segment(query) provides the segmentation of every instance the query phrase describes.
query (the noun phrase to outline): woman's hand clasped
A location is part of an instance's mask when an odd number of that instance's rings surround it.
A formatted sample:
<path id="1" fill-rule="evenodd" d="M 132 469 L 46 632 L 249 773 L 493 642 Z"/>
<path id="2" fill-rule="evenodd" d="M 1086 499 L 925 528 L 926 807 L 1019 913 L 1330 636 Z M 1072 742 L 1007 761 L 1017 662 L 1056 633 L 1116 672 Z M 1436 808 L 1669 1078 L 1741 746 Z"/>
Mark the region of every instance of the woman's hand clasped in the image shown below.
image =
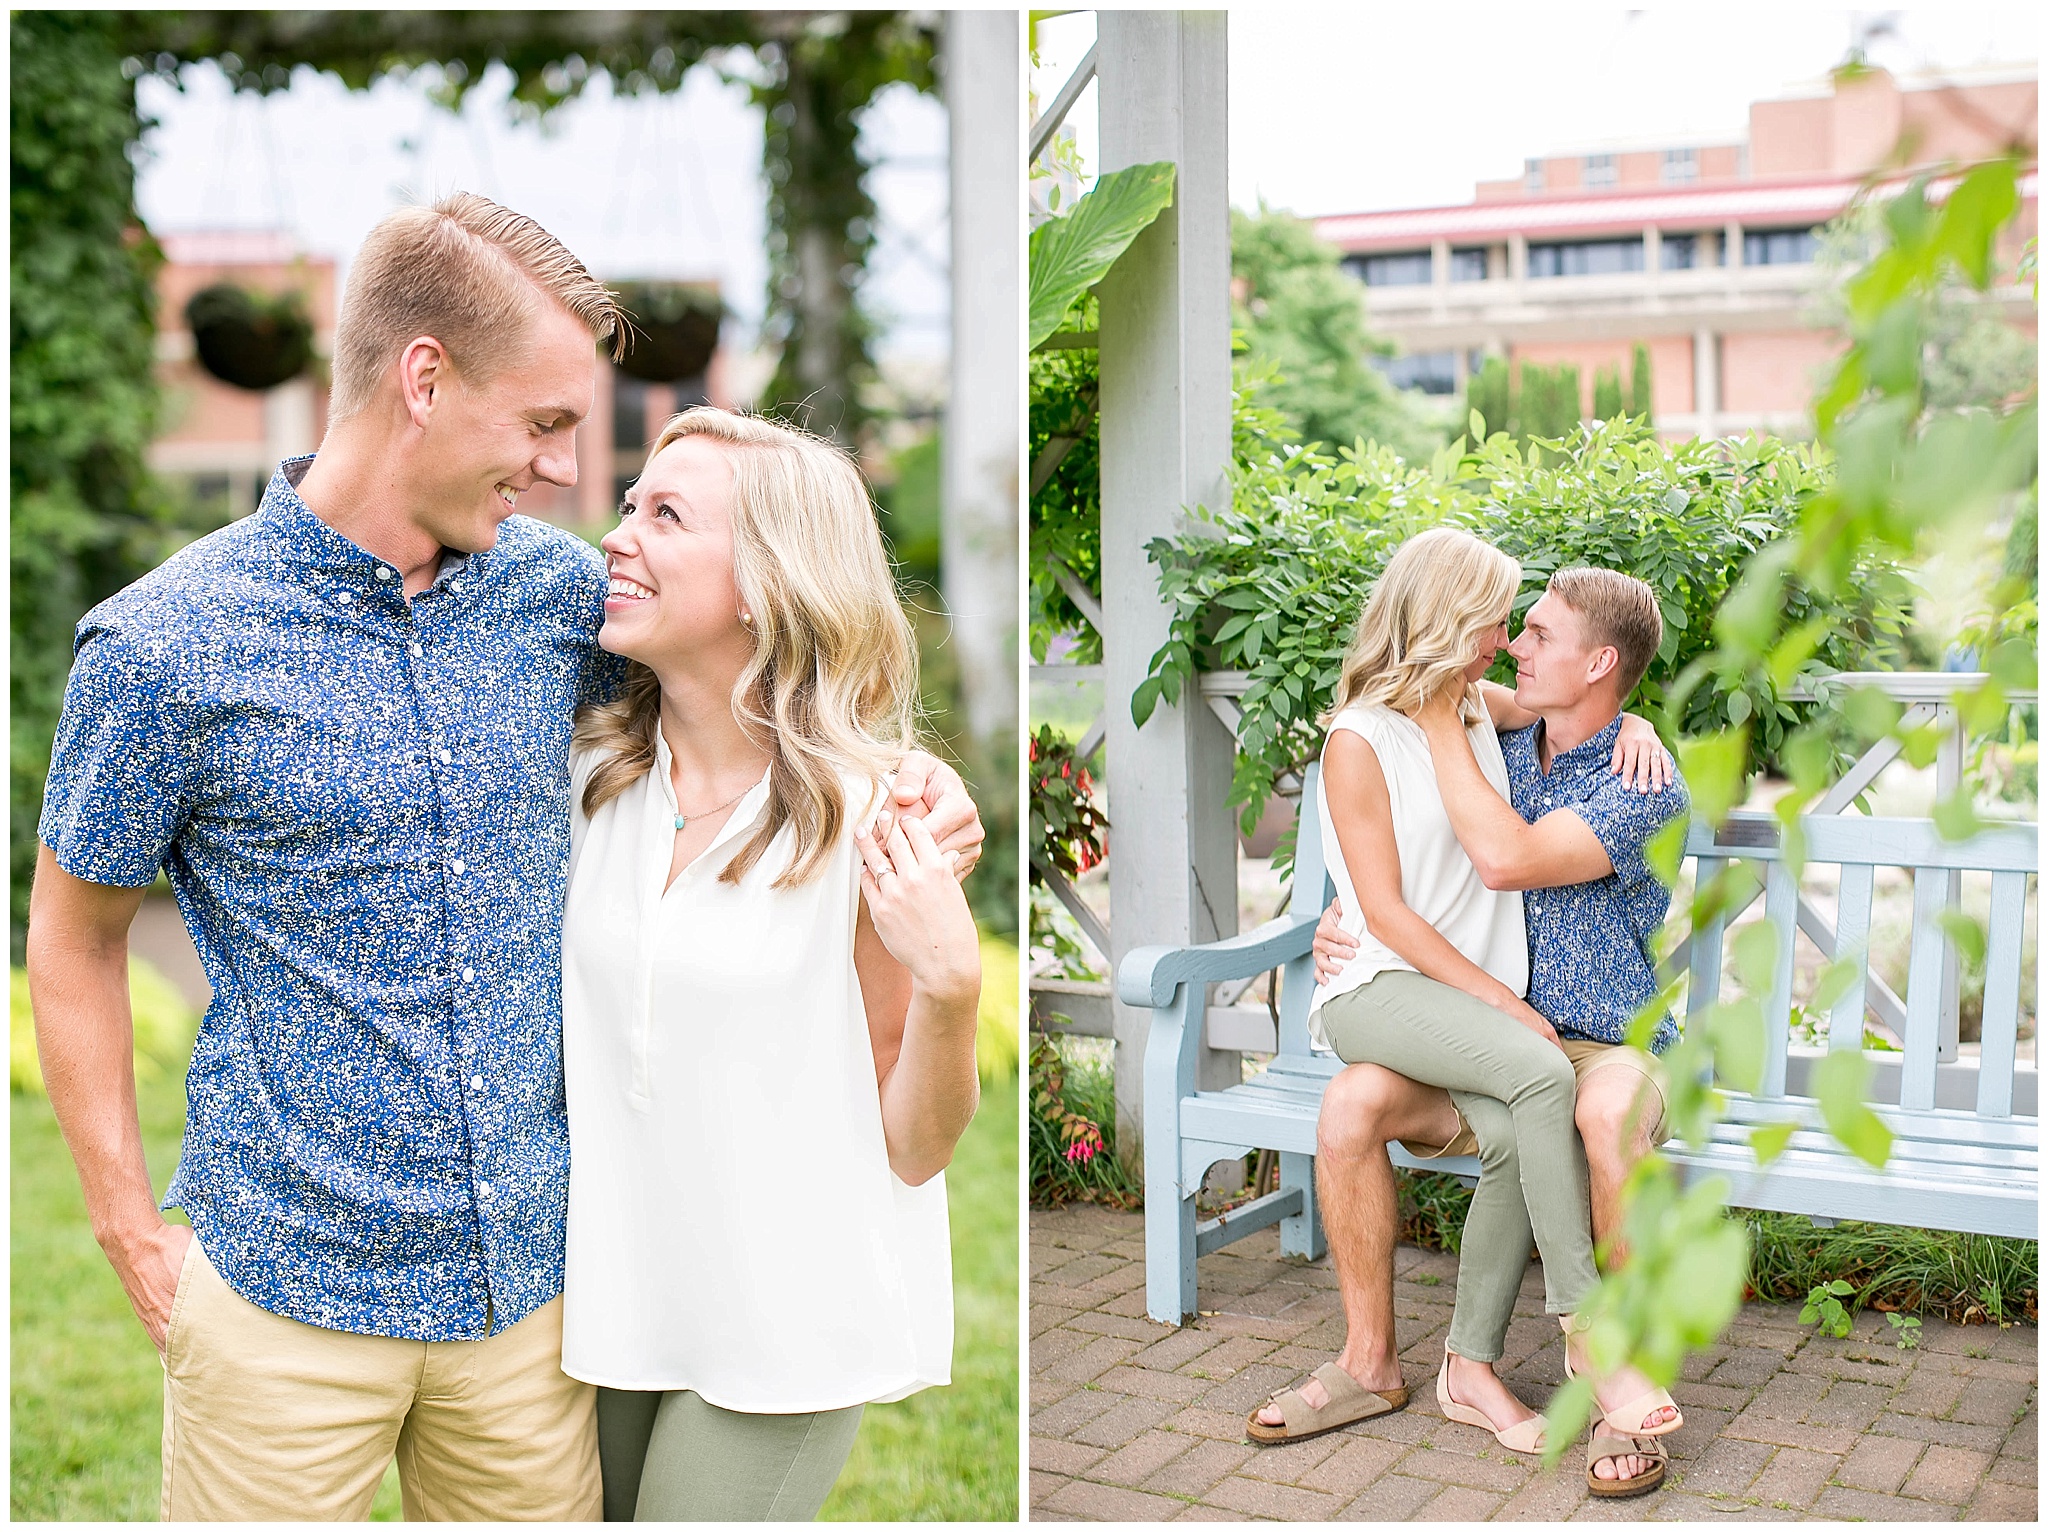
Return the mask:
<path id="1" fill-rule="evenodd" d="M 978 996 L 981 976 L 979 938 L 969 906 L 955 875 L 961 853 L 940 850 L 922 820 L 896 818 L 890 824 L 884 840 L 877 842 L 872 824 L 856 830 L 856 842 L 864 860 L 860 885 L 875 931 L 888 951 L 909 973 L 914 984 L 936 998 Z"/>
<path id="2" fill-rule="evenodd" d="M 1622 717 L 1610 766 L 1611 771 L 1620 776 L 1624 785 L 1640 793 L 1661 793 L 1673 778 L 1673 761 L 1651 724 L 1637 715 L 1624 713 Z"/>

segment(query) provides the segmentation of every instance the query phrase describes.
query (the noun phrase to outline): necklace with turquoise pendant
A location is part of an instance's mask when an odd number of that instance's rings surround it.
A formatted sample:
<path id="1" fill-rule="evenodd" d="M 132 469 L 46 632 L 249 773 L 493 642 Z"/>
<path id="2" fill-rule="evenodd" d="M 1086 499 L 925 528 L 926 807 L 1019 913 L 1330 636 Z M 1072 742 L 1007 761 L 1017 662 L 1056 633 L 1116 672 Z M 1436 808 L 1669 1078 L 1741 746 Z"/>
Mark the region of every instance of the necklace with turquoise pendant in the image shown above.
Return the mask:
<path id="1" fill-rule="evenodd" d="M 736 803 L 749 792 L 754 784 L 750 784 L 748 788 L 744 789 L 726 802 L 707 810 L 688 815 L 679 812 L 673 816 L 673 828 L 678 832 L 685 830 L 690 819 L 701 818 L 720 812 Z"/>

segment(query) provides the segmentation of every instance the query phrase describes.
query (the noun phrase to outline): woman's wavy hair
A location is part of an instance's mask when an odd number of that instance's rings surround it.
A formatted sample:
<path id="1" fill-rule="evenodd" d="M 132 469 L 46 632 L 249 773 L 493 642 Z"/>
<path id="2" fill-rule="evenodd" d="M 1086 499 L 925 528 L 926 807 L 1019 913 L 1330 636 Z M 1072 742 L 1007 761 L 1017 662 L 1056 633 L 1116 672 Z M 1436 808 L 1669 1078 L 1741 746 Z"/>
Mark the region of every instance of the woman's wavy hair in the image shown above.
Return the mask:
<path id="1" fill-rule="evenodd" d="M 774 887 L 796 887 L 819 875 L 850 814 L 865 811 L 845 802 L 844 777 L 864 778 L 877 785 L 917 740 L 918 657 L 913 631 L 900 602 L 866 485 L 852 459 L 838 447 L 803 431 L 758 417 L 700 405 L 672 417 L 653 446 L 649 459 L 677 440 L 697 436 L 719 443 L 732 470 L 733 569 L 743 608 L 751 614 L 755 651 L 731 694 L 734 717 L 772 756 L 766 818 L 721 871 L 721 882 L 736 883 L 761 859 L 785 824 L 795 832 L 792 856 Z M 619 699 L 580 712 L 574 740 L 607 756 L 591 773 L 582 806 L 591 815 L 653 768 L 660 687 L 650 668 L 632 661 Z"/>
<path id="2" fill-rule="evenodd" d="M 1522 579 L 1519 562 L 1463 530 L 1438 526 L 1409 538 L 1394 554 L 1365 600 L 1324 724 L 1352 703 L 1376 704 L 1410 714 L 1447 685 L 1465 686 L 1462 675 L 1481 639 L 1507 615 Z M 1478 702 L 1469 690 L 1463 700 L 1468 717 Z"/>

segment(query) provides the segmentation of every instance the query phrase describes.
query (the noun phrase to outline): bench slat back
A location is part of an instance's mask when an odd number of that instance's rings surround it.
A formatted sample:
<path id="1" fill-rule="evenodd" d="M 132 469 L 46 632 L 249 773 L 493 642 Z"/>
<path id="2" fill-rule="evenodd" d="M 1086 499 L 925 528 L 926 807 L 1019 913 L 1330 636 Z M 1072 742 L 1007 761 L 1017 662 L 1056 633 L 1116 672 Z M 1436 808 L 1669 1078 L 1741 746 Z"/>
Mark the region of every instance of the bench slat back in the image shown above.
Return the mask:
<path id="1" fill-rule="evenodd" d="M 1798 893 L 1797 880 L 1784 862 L 1773 862 L 1765 875 L 1765 920 L 1778 936 L 1770 987 L 1764 999 L 1765 1055 L 1760 1091 L 1767 1096 L 1782 1096 L 1785 1089 L 1789 1036 Z"/>
<path id="2" fill-rule="evenodd" d="M 2023 948 L 2025 899 L 2028 876 L 2025 872 L 2008 871 L 1993 873 L 1987 937 L 1986 968 L 1982 1010 L 1980 1067 L 1977 1108 L 1980 1117 L 2010 1118 L 2016 1050 L 2019 991 Z"/>
<path id="3" fill-rule="evenodd" d="M 1687 1025 L 1690 1029 L 1700 1022 L 1702 1013 L 1715 1003 L 1718 998 L 1726 916 L 1718 909 L 1711 919 L 1696 925 L 1689 940 L 1687 957 L 1688 971 Z M 1704 888 L 1728 867 L 1729 858 L 1701 853 L 1695 861 L 1695 888 Z"/>
<path id="4" fill-rule="evenodd" d="M 1869 973 L 1869 934 L 1874 892 L 1874 866 L 1868 863 L 1841 863 L 1835 955 L 1836 960 L 1854 963 L 1854 978 L 1830 1012 L 1829 1051 L 1861 1050 Z"/>
<path id="5" fill-rule="evenodd" d="M 1907 995 L 1900 1107 L 1907 1109 L 1931 1109 L 1935 1103 L 1943 971 L 1947 940 L 1940 924 L 1947 900 L 1948 872 L 1921 866 L 1914 870 L 1913 918 Z"/>

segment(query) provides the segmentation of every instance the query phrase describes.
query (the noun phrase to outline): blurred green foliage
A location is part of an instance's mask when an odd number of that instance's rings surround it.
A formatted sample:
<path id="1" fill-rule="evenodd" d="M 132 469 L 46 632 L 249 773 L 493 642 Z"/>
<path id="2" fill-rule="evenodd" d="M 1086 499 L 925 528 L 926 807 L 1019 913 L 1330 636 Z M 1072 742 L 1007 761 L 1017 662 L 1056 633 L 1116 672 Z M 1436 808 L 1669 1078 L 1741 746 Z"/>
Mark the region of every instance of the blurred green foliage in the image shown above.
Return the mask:
<path id="1" fill-rule="evenodd" d="M 147 1083 L 182 1075 L 196 1036 L 199 1015 L 163 974 L 148 962 L 131 954 L 128 963 L 135 1071 L 139 1081 Z M 13 1091 L 39 1097 L 45 1092 L 35 1038 L 33 1017 L 26 971 L 16 966 L 10 972 L 10 1086 Z"/>
<path id="2" fill-rule="evenodd" d="M 2008 274 L 1997 271 L 2000 234 L 2020 212 L 2019 158 L 1993 159 L 1957 176 L 1937 203 L 1924 177 L 1881 202 L 1867 259 L 1841 289 L 1850 343 L 1823 384 L 1813 410 L 1820 442 L 1834 455 L 1834 470 L 1800 506 L 1795 526 L 1748 557 L 1712 621 L 1712 644 L 1690 661 L 1665 696 L 1665 726 L 1676 731 L 1701 688 L 1779 687 L 1824 648 L 1840 610 L 1855 607 L 1872 561 L 1916 559 L 1942 539 L 1973 536 L 2002 516 L 2031 516 L 2038 478 L 2037 421 L 2032 393 L 1971 406 L 1938 404 L 1929 379 L 1929 344 L 1947 295 L 1958 280 L 1981 292 Z M 1711 1344 L 1743 1296 L 1750 1252 L 1749 1228 L 1725 1218 L 1726 1179 L 1710 1176 L 1682 1189 L 1670 1164 L 1654 1154 L 1635 1167 L 1625 1193 L 1628 1262 L 1607 1277 L 1585 1315 L 1594 1365 L 1608 1369 L 1625 1359 L 1668 1387 L 1688 1354 Z M 1710 1004 L 1665 1057 L 1668 1119 L 1680 1140 L 1703 1143 L 1722 1106 L 1714 1081 L 1752 1087 L 1762 1050 L 1762 1018 L 1755 999 Z M 1824 1055 L 1813 1086 L 1827 1130 L 1855 1157 L 1882 1166 L 1892 1134 L 1867 1103 L 1869 1064 L 1860 1051 Z M 1697 813 L 1716 821 L 1746 795 L 1757 719 L 1736 716 L 1679 747 Z M 1833 779 L 1828 719 L 1819 717 L 1788 734 L 1779 753 L 1792 783 L 1774 806 L 1793 878 L 1805 860 L 1798 819 Z M 2033 683 L 2037 663 L 2031 640 L 2011 637 L 1982 658 L 1989 676 L 1957 687 L 1952 700 L 1980 733 L 2005 715 L 2007 690 Z M 1899 737 L 1916 763 L 1931 757 L 1927 735 L 1900 733 L 1900 708 L 1879 695 L 1851 693 L 1840 705 L 1866 739 Z M 1738 861 L 1696 889 L 1691 918 L 1696 926 L 1754 894 L 1755 874 Z M 1592 1400 L 1583 1378 L 1555 1395 L 1548 1409 L 1553 1460 L 1584 1425 Z M 1778 932 L 1758 924 L 1736 941 L 1733 960 L 1754 996 L 1778 956 Z M 1961 839 L 1978 829 L 1967 782 L 1933 812 L 1942 835 Z M 1751 1145 L 1760 1165 L 1784 1152 L 1791 1126 L 1781 1121 L 1756 1128 Z M 1660 876 L 1675 882 L 1681 846 L 1669 833 L 1651 847 Z M 1663 993 L 1637 1016 L 1630 1039 L 1643 1044 L 1673 995 Z M 1802 613 L 1786 596 L 1809 590 L 1814 604 Z M 1820 989 L 1836 983 L 1839 963 L 1821 974 Z"/>

